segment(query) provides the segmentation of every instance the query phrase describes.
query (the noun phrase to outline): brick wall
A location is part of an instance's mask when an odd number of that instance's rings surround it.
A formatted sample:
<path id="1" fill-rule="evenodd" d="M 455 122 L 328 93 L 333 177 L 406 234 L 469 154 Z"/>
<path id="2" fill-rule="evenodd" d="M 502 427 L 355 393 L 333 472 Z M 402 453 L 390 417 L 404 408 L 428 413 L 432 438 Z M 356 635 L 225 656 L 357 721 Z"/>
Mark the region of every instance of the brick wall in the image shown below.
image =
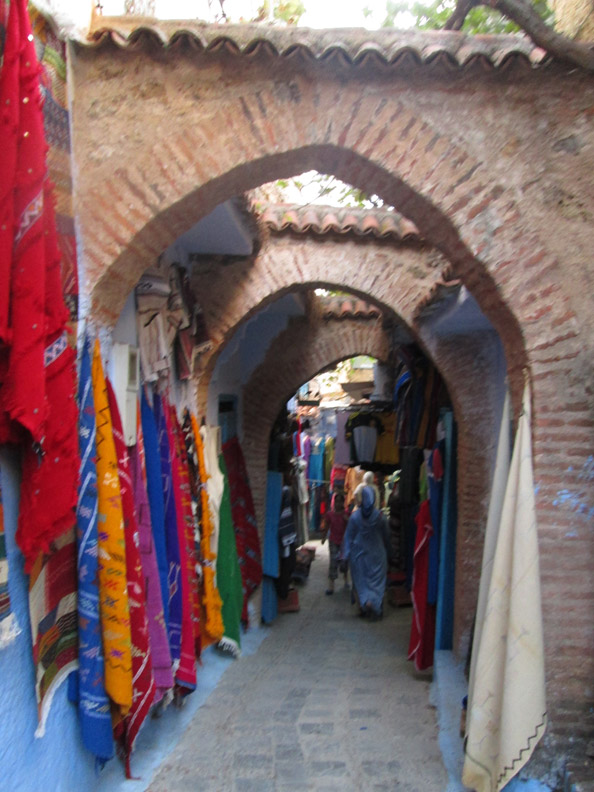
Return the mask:
<path id="1" fill-rule="evenodd" d="M 372 356 L 386 362 L 390 351 L 390 336 L 383 328 L 380 320 L 323 320 L 311 313 L 307 316 L 292 319 L 285 331 L 279 334 L 269 348 L 264 361 L 253 373 L 243 392 L 244 415 L 243 420 L 244 431 L 242 445 L 248 468 L 260 532 L 264 530 L 266 474 L 270 434 L 273 424 L 283 406 L 299 387 L 324 369 L 342 360 L 361 354 Z"/>
<path id="2" fill-rule="evenodd" d="M 112 324 L 142 271 L 183 231 L 226 199 L 262 183 L 315 168 L 381 196 L 414 222 L 428 242 L 447 257 L 452 273 L 463 280 L 497 330 L 505 347 L 516 410 L 527 364 L 533 388 L 533 444 L 543 592 L 550 739 L 577 756 L 591 727 L 594 669 L 593 478 L 591 450 L 594 446 L 594 389 L 591 243 L 594 218 L 594 129 L 592 125 L 594 86 L 589 75 L 557 66 L 532 71 L 511 65 L 502 71 L 415 69 L 408 73 L 262 54 L 251 59 L 171 50 L 124 52 L 108 48 L 78 52 L 72 64 L 74 158 L 77 166 L 75 197 L 86 281 L 81 289 L 92 295 L 94 318 Z M 260 304 L 260 279 L 246 270 L 242 286 L 225 308 L 225 319 L 218 327 L 221 342 L 245 311 Z M 392 258 L 384 271 L 386 304 L 396 307 L 392 296 L 402 270 Z M 361 294 L 375 294 L 380 285 L 371 261 L 356 289 Z M 452 382 L 460 360 L 454 355 L 441 371 Z M 267 276 L 286 284 L 281 262 Z M 307 262 L 295 259 L 296 271 Z M 332 282 L 344 282 L 338 272 Z"/>

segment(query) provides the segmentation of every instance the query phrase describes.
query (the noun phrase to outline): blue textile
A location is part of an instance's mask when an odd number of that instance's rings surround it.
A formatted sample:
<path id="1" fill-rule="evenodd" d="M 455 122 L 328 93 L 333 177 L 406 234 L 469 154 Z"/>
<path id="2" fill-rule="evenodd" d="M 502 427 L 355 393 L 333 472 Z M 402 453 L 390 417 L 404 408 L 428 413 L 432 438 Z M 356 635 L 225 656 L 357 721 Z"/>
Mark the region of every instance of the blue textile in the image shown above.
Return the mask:
<path id="1" fill-rule="evenodd" d="M 165 522 L 165 537 L 167 564 L 168 608 L 169 616 L 167 625 L 172 661 L 179 660 L 181 648 L 182 609 L 181 569 L 177 522 L 177 516 L 173 486 L 170 448 L 163 402 L 158 394 L 154 395 L 154 412 L 158 435 Z"/>
<path id="2" fill-rule="evenodd" d="M 277 593 L 275 583 L 275 579 L 279 577 L 279 540 L 278 533 L 282 496 L 282 474 L 277 472 L 267 472 L 266 501 L 266 514 L 262 562 L 263 570 L 262 610 L 261 615 L 263 623 L 271 623 L 277 616 Z"/>
<path id="3" fill-rule="evenodd" d="M 104 663 L 99 606 L 98 575 L 98 547 L 96 449 L 96 427 L 91 372 L 89 342 L 86 338 L 82 352 L 79 386 L 79 444 L 81 460 L 80 481 L 76 513 L 77 519 L 78 613 L 79 645 L 79 669 L 69 677 L 69 696 L 78 703 L 82 737 L 85 747 L 102 763 L 112 758 L 114 751 L 110 704 L 104 685 Z"/>
<path id="4" fill-rule="evenodd" d="M 161 476 L 161 467 L 158 435 L 154 414 L 143 389 L 141 400 L 141 420 L 145 451 L 145 458 L 147 481 L 147 492 L 149 503 L 153 536 L 163 603 L 163 611 L 166 624 L 168 626 L 169 614 L 168 571 L 165 532 L 165 514 Z"/>
<path id="5" fill-rule="evenodd" d="M 362 492 L 361 508 L 355 510 L 349 519 L 346 530 L 343 547 L 343 557 L 349 560 L 353 584 L 362 607 L 370 606 L 377 615 L 381 613 L 386 584 L 389 537 L 387 522 L 383 514 L 373 506 L 375 494 L 371 487 L 365 487 Z"/>

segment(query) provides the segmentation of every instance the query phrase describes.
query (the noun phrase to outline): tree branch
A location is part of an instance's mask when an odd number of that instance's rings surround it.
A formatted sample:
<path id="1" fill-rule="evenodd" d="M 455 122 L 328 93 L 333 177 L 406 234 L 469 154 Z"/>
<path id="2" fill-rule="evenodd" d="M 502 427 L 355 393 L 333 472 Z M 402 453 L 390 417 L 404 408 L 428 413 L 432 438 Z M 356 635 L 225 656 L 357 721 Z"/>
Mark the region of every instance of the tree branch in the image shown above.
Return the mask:
<path id="1" fill-rule="evenodd" d="M 528 1 L 524 0 L 458 0 L 455 11 L 445 25 L 445 29 L 459 30 L 470 10 L 474 7 L 481 5 L 497 10 L 520 27 L 531 39 L 537 46 L 542 48 L 555 58 L 559 60 L 571 63 L 594 73 L 594 45 L 575 41 L 556 32 L 544 22 Z"/>
<path id="2" fill-rule="evenodd" d="M 444 26 L 444 29 L 449 30 L 460 30 L 465 20 L 467 15 L 471 9 L 481 4 L 481 0 L 458 0 L 456 7 L 450 18 L 449 18 Z"/>

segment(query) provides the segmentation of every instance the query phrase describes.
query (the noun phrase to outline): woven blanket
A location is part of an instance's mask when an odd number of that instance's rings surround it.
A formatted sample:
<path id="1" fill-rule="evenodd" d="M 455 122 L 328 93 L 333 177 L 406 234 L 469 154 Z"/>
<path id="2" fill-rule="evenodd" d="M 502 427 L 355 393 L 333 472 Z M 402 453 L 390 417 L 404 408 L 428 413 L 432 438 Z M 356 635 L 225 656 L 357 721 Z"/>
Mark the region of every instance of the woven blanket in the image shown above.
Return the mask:
<path id="1" fill-rule="evenodd" d="M 34 736 L 40 737 L 44 735 L 48 715 L 55 692 L 72 671 L 77 668 L 78 637 L 77 632 L 77 591 L 75 530 L 71 529 L 56 539 L 49 554 L 40 553 L 31 568 L 29 579 L 29 608 L 31 624 L 34 663 L 36 668 L 35 686 L 38 709 L 38 726 Z"/>
<path id="2" fill-rule="evenodd" d="M 200 485 L 200 557 L 202 565 L 202 593 L 201 600 L 203 611 L 201 640 L 203 649 L 222 638 L 223 634 L 223 624 L 221 612 L 222 604 L 221 598 L 216 581 L 216 546 L 213 551 L 213 537 L 214 529 L 207 482 L 209 478 L 206 468 L 202 435 L 198 427 L 195 416 L 191 414 L 191 421 L 195 445 Z"/>
<path id="3" fill-rule="evenodd" d="M 182 590 L 180 582 L 181 567 L 178 535 L 177 516 L 173 486 L 171 455 L 166 420 L 167 405 L 157 393 L 154 397 L 154 414 L 158 433 L 161 470 L 161 482 L 164 505 L 166 554 L 167 563 L 168 609 L 168 631 L 170 648 L 174 667 L 178 664 L 180 658 L 182 630 Z"/>
<path id="4" fill-rule="evenodd" d="M 96 414 L 97 484 L 98 489 L 99 555 L 99 583 L 100 605 L 105 663 L 105 687 L 121 716 L 125 716 L 132 706 L 132 659 L 129 602 L 128 597 L 124 522 L 116 452 L 114 443 L 112 423 L 100 351 L 99 341 L 96 339 L 93 353 L 92 368 L 93 391 Z"/>
<path id="5" fill-rule="evenodd" d="M 243 605 L 243 588 L 233 525 L 228 478 L 223 453 L 219 458 L 220 469 L 223 475 L 224 487 L 221 501 L 217 561 L 217 583 L 222 602 L 222 616 L 224 628 L 224 634 L 219 644 L 220 648 L 229 651 L 237 657 L 240 653 L 240 624 Z"/>
<path id="6" fill-rule="evenodd" d="M 0 649 L 9 645 L 16 637 L 20 632 L 15 616 L 11 611 L 8 584 L 9 565 L 7 559 L 5 535 L 4 534 L 4 518 L 1 487 L 0 488 Z"/>
<path id="7" fill-rule="evenodd" d="M 262 619 L 266 624 L 271 622 L 277 617 L 277 603 L 276 580 L 279 576 L 280 572 L 279 543 L 279 523 L 282 499 L 282 474 L 278 472 L 268 471 L 267 476 L 266 501 L 266 512 L 263 553 L 263 566 Z"/>
<path id="8" fill-rule="evenodd" d="M 526 384 L 522 413 L 519 419 L 502 509 L 495 542 L 484 616 L 477 655 L 467 720 L 466 753 L 462 778 L 464 784 L 479 792 L 499 792 L 525 766 L 544 733 L 547 723 L 539 560 L 532 461 L 530 393 Z M 484 541 L 491 547 L 491 537 Z"/>
<path id="9" fill-rule="evenodd" d="M 109 405 L 113 426 L 113 436 L 117 458 L 124 524 L 128 599 L 130 612 L 130 629 L 132 649 L 132 681 L 133 699 L 131 707 L 122 722 L 116 729 L 116 737 L 119 739 L 125 761 L 127 778 L 131 778 L 130 765 L 130 755 L 133 749 L 137 735 L 149 712 L 155 697 L 156 687 L 153 675 L 146 607 L 146 594 L 140 556 L 138 531 L 131 473 L 119 410 L 114 390 L 109 380 L 106 381 Z"/>
<path id="10" fill-rule="evenodd" d="M 54 188 L 57 235 L 58 246 L 61 254 L 61 275 L 64 300 L 69 310 L 71 323 L 76 323 L 78 311 L 78 278 L 73 203 L 73 186 L 71 172 L 71 146 L 66 77 L 66 44 L 58 38 L 50 23 L 30 4 L 29 10 L 38 58 L 41 65 L 40 79 L 42 96 L 45 135 L 48 146 L 47 161 L 49 176 Z"/>
<path id="11" fill-rule="evenodd" d="M 81 460 L 81 475 L 77 508 L 78 582 L 78 641 L 79 672 L 71 676 L 71 696 L 78 704 L 82 738 L 86 748 L 101 761 L 105 761 L 113 756 L 113 742 L 110 703 L 104 685 L 104 662 L 100 619 L 98 573 L 98 512 L 96 460 L 96 420 L 92 387 L 89 342 L 85 340 L 81 357 L 79 384 L 79 440 Z"/>
<path id="12" fill-rule="evenodd" d="M 165 624 L 167 629 L 169 615 L 168 570 L 165 531 L 165 512 L 161 473 L 161 468 L 158 433 L 153 411 L 143 390 L 141 396 L 141 419 L 145 453 L 147 492 L 150 509 L 152 532 L 158 569 Z M 169 638 L 166 639 L 169 647 Z"/>
<path id="13" fill-rule="evenodd" d="M 75 392 L 74 354 L 68 345 L 66 322 L 68 315 L 63 300 L 53 196 L 47 179 L 45 155 L 46 150 L 39 84 L 40 68 L 38 64 L 25 1 L 16 0 L 10 4 L 4 63 L 0 77 L 0 104 L 3 108 L 0 123 L 0 315 L 0 442 L 18 442 L 24 444 L 22 484 L 17 541 L 25 557 L 25 567 L 28 572 L 40 551 L 48 552 L 52 541 L 73 526 L 79 473 Z"/>
<path id="14" fill-rule="evenodd" d="M 129 449 L 132 477 L 134 489 L 141 562 L 145 581 L 146 603 L 153 674 L 157 688 L 154 701 L 160 701 L 174 685 L 171 658 L 164 615 L 159 572 L 151 523 L 150 507 L 146 487 L 144 439 L 140 422 L 140 410 L 138 410 L 137 431 L 137 441 L 135 446 Z"/>
<path id="15" fill-rule="evenodd" d="M 234 436 L 223 445 L 223 453 L 228 475 L 233 523 L 238 557 L 242 579 L 243 595 L 242 620 L 247 625 L 248 617 L 248 600 L 262 581 L 262 570 L 261 549 L 253 500 L 243 453 L 238 438 Z"/>
<path id="16" fill-rule="evenodd" d="M 180 650 L 180 662 L 176 672 L 176 682 L 182 694 L 196 689 L 196 658 L 193 617 L 194 613 L 194 593 L 195 565 L 190 554 L 193 550 L 193 529 L 190 524 L 191 546 L 189 546 L 185 509 L 189 495 L 189 484 L 187 470 L 183 471 L 177 421 L 174 408 L 169 405 L 166 420 L 169 443 L 171 451 L 171 466 L 173 490 L 177 520 L 177 532 L 180 560 L 180 583 L 182 598 L 182 628 Z M 186 491 L 182 494 L 182 479 Z"/>
<path id="17" fill-rule="evenodd" d="M 432 667 L 434 654 L 436 607 L 428 603 L 429 550 L 432 529 L 429 501 L 425 499 L 420 506 L 415 522 L 417 526 L 414 554 L 414 568 L 411 595 L 413 606 L 413 614 L 408 654 L 408 659 L 413 661 L 418 672 Z"/>
<path id="18" fill-rule="evenodd" d="M 192 586 L 193 590 L 193 615 L 195 646 L 196 657 L 200 658 L 202 642 L 201 629 L 200 550 L 200 532 L 199 528 L 201 513 L 200 486 L 196 450 L 190 413 L 185 409 L 183 425 L 178 425 L 180 449 L 182 464 L 181 486 L 189 561 L 193 568 Z M 186 481 L 184 470 L 187 475 Z"/>

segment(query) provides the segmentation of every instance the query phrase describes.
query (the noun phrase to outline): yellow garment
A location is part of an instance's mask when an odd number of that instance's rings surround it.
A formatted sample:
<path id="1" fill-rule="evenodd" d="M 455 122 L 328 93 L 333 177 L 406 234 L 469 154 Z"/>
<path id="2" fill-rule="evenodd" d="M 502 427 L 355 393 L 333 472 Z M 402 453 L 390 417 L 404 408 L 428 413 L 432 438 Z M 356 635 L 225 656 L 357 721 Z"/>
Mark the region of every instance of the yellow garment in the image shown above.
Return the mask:
<path id="1" fill-rule="evenodd" d="M 127 581 L 126 556 L 123 515 L 116 453 L 114 444 L 112 424 L 100 351 L 99 341 L 96 340 L 93 353 L 92 378 L 97 430 L 96 440 L 97 462 L 98 526 L 98 568 L 100 611 L 103 632 L 102 636 L 105 666 L 105 688 L 109 696 L 119 708 L 122 716 L 128 712 L 132 703 L 132 670 L 131 639 Z"/>
<path id="2" fill-rule="evenodd" d="M 216 583 L 216 554 L 211 547 L 211 538 L 213 531 L 208 492 L 205 485 L 208 475 L 205 467 L 203 442 L 195 417 L 192 413 L 191 420 L 196 449 L 201 487 L 200 491 L 202 520 L 201 519 L 200 543 L 203 566 L 203 588 L 202 605 L 204 612 L 204 618 L 202 622 L 202 649 L 213 643 L 221 641 L 224 631 L 221 612 L 222 602 Z"/>
<path id="3" fill-rule="evenodd" d="M 375 455 L 375 461 L 379 463 L 397 465 L 399 461 L 399 449 L 395 442 L 396 420 L 396 414 L 392 413 L 382 414 L 379 417 L 382 423 L 384 430 L 378 437 Z"/>
<path id="4" fill-rule="evenodd" d="M 496 531 L 496 538 L 486 536 L 485 543 L 488 552 L 483 569 L 487 592 L 478 598 L 484 613 L 469 697 L 466 750 L 462 779 L 465 785 L 479 792 L 499 792 L 526 764 L 545 731 L 547 724 L 539 564 L 530 432 L 530 393 L 526 386 L 500 518 L 497 522 L 489 519 L 489 527 Z M 501 432 L 508 431 L 506 421 Z"/>
<path id="5" fill-rule="evenodd" d="M 362 483 L 364 472 L 358 465 L 357 467 L 348 467 L 345 477 L 345 483 L 344 487 L 345 493 L 345 511 L 350 505 L 352 501 L 353 503 L 355 490 L 357 489 L 358 485 Z"/>

